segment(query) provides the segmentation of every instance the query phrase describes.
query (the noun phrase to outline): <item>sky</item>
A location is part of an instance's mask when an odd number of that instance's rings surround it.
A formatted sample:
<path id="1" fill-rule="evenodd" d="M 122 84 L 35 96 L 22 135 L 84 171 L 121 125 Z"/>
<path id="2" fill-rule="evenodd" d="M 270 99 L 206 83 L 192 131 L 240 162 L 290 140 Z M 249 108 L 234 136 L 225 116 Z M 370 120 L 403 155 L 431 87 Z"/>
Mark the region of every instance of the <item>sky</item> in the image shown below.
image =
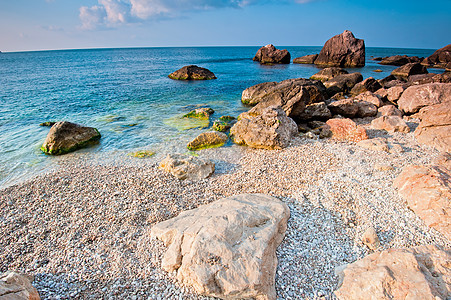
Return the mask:
<path id="1" fill-rule="evenodd" d="M 451 0 L 428 1 L 410 0 L 374 0 L 370 1 L 328 0 L 147 0 L 0 0 L 0 52 L 67 49 L 134 47 L 197 46 L 261 46 L 271 43 L 277 46 L 322 46 L 327 39 L 346 30 L 352 31 L 356 37 L 364 39 L 367 47 L 385 47 L 438 49 L 451 43 Z"/>

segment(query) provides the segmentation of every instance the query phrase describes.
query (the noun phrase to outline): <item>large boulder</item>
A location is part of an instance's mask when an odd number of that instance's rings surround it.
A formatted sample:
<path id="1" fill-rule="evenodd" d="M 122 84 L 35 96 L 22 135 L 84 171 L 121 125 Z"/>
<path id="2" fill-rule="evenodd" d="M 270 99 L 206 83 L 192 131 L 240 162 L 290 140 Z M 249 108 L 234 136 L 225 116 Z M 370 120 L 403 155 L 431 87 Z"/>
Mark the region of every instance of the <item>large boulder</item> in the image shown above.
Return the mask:
<path id="1" fill-rule="evenodd" d="M 346 74 L 342 74 L 337 76 L 332 79 L 325 82 L 324 81 L 324 85 L 327 89 L 327 94 L 331 96 L 332 96 L 337 93 L 344 92 L 342 93 L 347 93 L 359 82 L 363 80 L 363 77 L 361 73 L 355 72 L 356 73 Z"/>
<path id="2" fill-rule="evenodd" d="M 423 107 L 418 114 L 418 117 L 421 121 L 415 132 L 415 137 L 418 142 L 432 146 L 441 151 L 451 152 L 451 101 L 447 101 L 439 104 Z"/>
<path id="3" fill-rule="evenodd" d="M 375 92 L 381 88 L 383 88 L 382 87 L 379 82 L 372 77 L 370 77 L 358 83 L 351 89 L 350 94 L 353 95 L 357 95 L 366 92 Z"/>
<path id="4" fill-rule="evenodd" d="M 253 59 L 253 61 L 257 61 L 261 63 L 262 64 L 273 64 L 277 63 L 284 64 L 289 64 L 291 59 L 291 55 L 290 54 L 286 49 L 282 50 L 278 50 L 274 45 L 270 44 L 260 48 Z"/>
<path id="5" fill-rule="evenodd" d="M 402 172 L 394 181 L 393 186 L 397 188 L 400 196 L 406 200 L 409 208 L 420 218 L 424 221 L 426 225 L 431 227 L 442 233 L 447 239 L 451 240 L 451 172 L 450 168 L 444 165 L 426 166 L 407 166 Z"/>
<path id="6" fill-rule="evenodd" d="M 391 133 L 397 132 L 401 132 L 406 133 L 410 132 L 410 129 L 406 122 L 400 117 L 396 115 L 385 115 L 380 117 L 373 120 L 372 120 L 371 124 L 372 128 L 379 130 L 384 130 Z"/>
<path id="7" fill-rule="evenodd" d="M 380 107 L 378 110 L 378 116 L 394 116 L 403 117 L 402 112 L 393 105 L 387 105 Z"/>
<path id="8" fill-rule="evenodd" d="M 194 139 L 190 142 L 188 143 L 187 148 L 190 150 L 197 150 L 216 147 L 219 147 L 225 144 L 228 138 L 227 134 L 223 133 L 224 132 L 213 131 L 209 131 L 200 134 Z"/>
<path id="9" fill-rule="evenodd" d="M 451 251 L 434 245 L 425 245 L 406 249 L 390 249 L 371 254 L 351 264 L 336 268 L 336 272 L 339 277 L 339 283 L 335 295 L 339 299 L 353 300 L 364 299 L 449 299 L 451 295 L 451 270 L 450 266 L 451 256 Z"/>
<path id="10" fill-rule="evenodd" d="M 405 90 L 406 89 L 404 86 L 400 85 L 396 86 L 394 86 L 390 88 L 388 88 L 387 93 L 387 100 L 391 102 L 396 104 L 397 102 L 400 98 L 402 94 Z"/>
<path id="11" fill-rule="evenodd" d="M 441 68 L 446 68 L 447 64 L 451 63 L 451 44 L 437 50 L 430 56 L 424 59 L 422 63 L 426 65 L 428 65 Z"/>
<path id="12" fill-rule="evenodd" d="M 326 123 L 328 127 L 332 133 L 332 137 L 339 140 L 349 141 L 356 142 L 356 143 L 369 138 L 366 131 L 362 126 L 358 125 L 353 121 L 349 119 L 334 118 L 327 121 Z"/>
<path id="13" fill-rule="evenodd" d="M 299 119 L 303 121 L 318 120 L 324 120 L 328 119 L 332 117 L 332 113 L 331 112 L 328 108 L 325 102 L 320 102 L 318 103 L 314 103 L 307 105 L 305 109 L 298 117 Z"/>
<path id="14" fill-rule="evenodd" d="M 208 69 L 199 67 L 195 65 L 188 65 L 190 66 L 185 66 L 178 70 L 168 75 L 169 78 L 177 80 L 207 80 L 216 79 L 216 77 L 214 73 L 209 70 Z"/>
<path id="15" fill-rule="evenodd" d="M 32 286 L 33 277 L 28 275 L 22 274 L 12 271 L 8 271 L 0 276 L 0 300 L 39 300 L 40 297 L 36 288 Z"/>
<path id="16" fill-rule="evenodd" d="M 325 101 L 326 90 L 323 84 L 319 81 L 300 78 L 284 80 L 278 83 L 266 83 L 253 86 L 243 91 L 242 96 L 242 103 L 248 103 L 257 104 L 253 109 L 253 111 L 259 111 L 270 106 L 279 106 L 283 108 L 285 112 L 289 117 L 296 118 L 304 111 L 306 105 L 314 103 Z"/>
<path id="17" fill-rule="evenodd" d="M 286 114 L 282 108 L 276 106 L 272 106 L 257 112 L 250 111 L 241 114 L 237 123 L 231 128 L 230 133 L 233 141 L 238 144 L 247 145 L 254 148 L 273 149 L 281 149 L 287 147 L 289 144 L 291 139 L 298 131 L 296 123 L 290 118 Z"/>
<path id="18" fill-rule="evenodd" d="M 329 67 L 323 69 L 310 77 L 310 79 L 315 80 L 319 80 L 323 82 L 330 80 L 339 75 L 345 74 L 349 74 L 348 73 L 345 69 L 338 67 Z"/>
<path id="19" fill-rule="evenodd" d="M 172 175 L 181 180 L 185 180 L 196 181 L 207 178 L 214 173 L 215 169 L 215 164 L 211 161 L 187 155 L 179 154 L 168 154 L 168 156 L 160 163 L 159 167 L 165 171 L 172 174 Z"/>
<path id="20" fill-rule="evenodd" d="M 432 83 L 416 86 L 412 86 L 406 89 L 402 94 L 398 101 L 399 109 L 406 113 L 414 113 L 418 112 L 421 108 L 427 106 L 451 101 L 451 83 Z"/>
<path id="21" fill-rule="evenodd" d="M 54 155 L 59 155 L 68 153 L 93 144 L 97 143 L 102 136 L 96 128 L 82 126 L 71 122 L 64 121 L 55 123 L 51 128 L 41 148 L 44 153 Z"/>
<path id="22" fill-rule="evenodd" d="M 314 62 L 318 56 L 318 54 L 311 54 L 313 55 L 308 55 L 300 57 L 293 59 L 293 63 L 300 64 L 313 64 Z"/>
<path id="23" fill-rule="evenodd" d="M 408 63 L 396 69 L 391 72 L 391 75 L 395 76 L 397 79 L 406 80 L 410 77 L 409 76 L 421 74 L 426 74 L 428 73 L 427 68 L 423 65 L 419 63 Z"/>
<path id="24" fill-rule="evenodd" d="M 353 98 L 346 99 L 340 100 L 330 103 L 328 107 L 333 114 L 340 115 L 346 117 L 352 118 L 357 117 L 363 118 L 364 117 L 375 116 L 377 113 L 377 107 L 373 104 L 369 102 L 356 100 Z"/>
<path id="25" fill-rule="evenodd" d="M 162 258 L 162 267 L 168 272 L 177 271 L 177 279 L 184 284 L 191 285 L 199 294 L 226 299 L 276 299 L 275 282 L 275 273 L 277 265 L 276 249 L 283 239 L 286 229 L 289 216 L 289 210 L 287 206 L 276 198 L 260 194 L 243 194 L 222 199 L 196 209 L 183 212 L 175 218 L 154 225 L 151 230 L 151 235 L 161 240 L 169 248 Z"/>
<path id="26" fill-rule="evenodd" d="M 377 107 L 381 107 L 383 104 L 382 97 L 379 95 L 368 91 L 363 93 L 362 93 L 354 97 L 355 100 L 360 101 L 365 101 L 371 103 Z"/>
<path id="27" fill-rule="evenodd" d="M 361 67 L 365 66 L 365 47 L 364 40 L 360 39 L 356 39 L 351 31 L 346 30 L 341 34 L 337 35 L 328 40 L 323 47 L 316 60 L 315 59 L 315 64 L 322 66 L 356 67 Z"/>
<path id="28" fill-rule="evenodd" d="M 421 60 L 421 58 L 414 56 L 410 57 L 406 55 L 397 55 L 393 56 L 385 57 L 379 62 L 379 64 L 384 65 L 388 65 L 401 66 L 410 63 L 420 62 Z"/>

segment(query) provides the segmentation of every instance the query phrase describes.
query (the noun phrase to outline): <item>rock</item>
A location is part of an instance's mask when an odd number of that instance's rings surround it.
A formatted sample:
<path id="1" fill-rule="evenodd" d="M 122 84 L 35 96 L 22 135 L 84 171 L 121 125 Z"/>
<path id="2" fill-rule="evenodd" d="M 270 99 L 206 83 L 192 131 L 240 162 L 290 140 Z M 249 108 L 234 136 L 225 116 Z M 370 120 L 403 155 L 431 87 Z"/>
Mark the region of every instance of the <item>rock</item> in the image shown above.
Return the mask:
<path id="1" fill-rule="evenodd" d="M 408 77 L 408 80 L 407 80 L 410 85 L 417 85 L 431 83 L 435 82 L 433 80 L 433 79 L 436 74 L 432 73 L 428 73 L 426 74 L 422 74 L 412 75 Z"/>
<path id="2" fill-rule="evenodd" d="M 323 69 L 310 77 L 310 79 L 315 80 L 319 80 L 323 82 L 330 80 L 339 75 L 344 74 L 348 74 L 348 73 L 345 69 L 337 67 L 329 67 Z"/>
<path id="3" fill-rule="evenodd" d="M 193 118 L 209 120 L 210 115 L 214 113 L 214 110 L 208 107 L 202 107 L 204 108 L 199 108 L 189 112 L 189 113 L 184 115 L 183 117 L 186 118 Z"/>
<path id="4" fill-rule="evenodd" d="M 195 65 L 188 65 L 190 66 L 185 66 L 178 70 L 168 75 L 169 78 L 177 80 L 207 80 L 216 79 L 216 77 L 214 73 L 207 69 L 199 67 Z"/>
<path id="5" fill-rule="evenodd" d="M 214 121 L 212 127 L 213 130 L 220 132 L 225 132 L 231 128 L 231 126 L 228 122 L 218 121 Z"/>
<path id="6" fill-rule="evenodd" d="M 359 82 L 351 89 L 350 94 L 355 96 L 356 95 L 369 91 L 370 92 L 375 92 L 382 87 L 377 80 L 376 80 L 372 77 L 370 77 L 366 79 L 360 82 Z"/>
<path id="7" fill-rule="evenodd" d="M 393 105 L 387 105 L 380 107 L 378 110 L 378 116 L 396 116 L 401 117 L 403 116 L 402 112 Z"/>
<path id="8" fill-rule="evenodd" d="M 179 154 L 168 154 L 168 156 L 161 162 L 159 167 L 165 171 L 170 173 L 177 178 L 181 180 L 185 180 L 196 181 L 207 178 L 214 173 L 215 169 L 215 164 L 210 161 L 191 156 Z"/>
<path id="9" fill-rule="evenodd" d="M 374 251 L 380 246 L 380 241 L 374 228 L 373 227 L 369 227 L 364 233 L 362 237 L 362 242 L 370 249 Z"/>
<path id="10" fill-rule="evenodd" d="M 257 61 L 261 63 L 262 64 L 273 64 L 277 63 L 284 64 L 289 64 L 291 59 L 291 55 L 290 54 L 286 49 L 282 50 L 275 49 L 277 48 L 271 44 L 265 46 L 260 48 L 253 59 L 253 61 Z"/>
<path id="11" fill-rule="evenodd" d="M 396 104 L 399 99 L 406 88 L 403 86 L 396 86 L 389 88 L 387 91 L 387 100 L 391 102 Z"/>
<path id="12" fill-rule="evenodd" d="M 318 65 L 325 66 L 352 67 L 361 67 L 365 66 L 365 47 L 364 40 L 355 38 L 351 31 L 346 30 L 341 34 L 337 35 L 328 40 L 323 47 L 314 63 Z"/>
<path id="13" fill-rule="evenodd" d="M 451 258 L 451 253 L 449 249 L 444 250 L 434 245 L 425 245 L 407 249 L 390 249 L 371 254 L 349 265 L 338 267 L 335 271 L 339 278 L 338 288 L 335 292 L 335 296 L 339 299 L 353 300 L 361 299 L 448 299 L 451 295 L 450 291 L 451 281 L 451 269 L 449 265 Z"/>
<path id="14" fill-rule="evenodd" d="M 377 61 L 382 61 L 383 58 L 381 57 L 374 57 L 370 60 Z"/>
<path id="15" fill-rule="evenodd" d="M 436 67 L 445 68 L 448 63 L 451 63 L 451 44 L 437 50 L 430 56 L 425 59 L 424 59 L 422 63 L 426 65 L 430 65 Z"/>
<path id="16" fill-rule="evenodd" d="M 410 129 L 406 123 L 401 117 L 397 116 L 382 116 L 380 117 L 375 119 L 371 122 L 371 126 L 375 129 L 382 130 L 386 130 L 386 131 L 391 133 L 396 132 L 401 132 L 406 133 L 410 132 Z"/>
<path id="17" fill-rule="evenodd" d="M 327 107 L 326 103 L 322 102 L 318 103 L 314 103 L 307 105 L 305 109 L 298 117 L 301 120 L 306 121 L 314 119 L 324 120 L 332 117 L 332 113 L 331 112 Z"/>
<path id="18" fill-rule="evenodd" d="M 169 272 L 176 270 L 178 280 L 184 284 L 191 285 L 199 294 L 226 299 L 254 298 L 259 299 L 276 299 L 275 282 L 275 273 L 277 265 L 276 249 L 283 239 L 289 216 L 289 210 L 287 206 L 276 198 L 260 194 L 243 194 L 222 199 L 196 209 L 185 211 L 175 218 L 154 225 L 151 230 L 151 236 L 160 239 L 169 248 L 162 258 L 162 267 Z"/>
<path id="19" fill-rule="evenodd" d="M 316 59 L 318 56 L 318 54 L 311 54 L 313 55 L 308 55 L 296 58 L 293 61 L 293 63 L 300 64 L 313 64 Z"/>
<path id="20" fill-rule="evenodd" d="M 380 96 L 381 99 L 387 100 L 388 93 L 388 89 L 386 89 L 383 87 L 381 88 L 374 93 L 376 95 Z"/>
<path id="21" fill-rule="evenodd" d="M 288 146 L 292 137 L 298 132 L 296 123 L 290 118 L 286 116 L 285 112 L 280 107 L 272 106 L 264 109 L 260 112 L 255 113 L 251 111 L 247 112 L 241 114 L 237 123 L 231 128 L 230 133 L 234 142 L 243 145 L 247 145 L 254 148 L 273 149 L 281 149 Z"/>
<path id="22" fill-rule="evenodd" d="M 40 123 L 39 126 L 50 127 L 52 127 L 55 123 L 56 125 L 56 122 L 50 121 L 45 121 L 47 122 Z"/>
<path id="23" fill-rule="evenodd" d="M 324 101 L 326 93 L 326 89 L 321 82 L 313 80 L 300 78 L 296 79 L 290 79 L 282 81 L 273 85 L 257 85 L 249 88 L 243 91 L 242 102 L 247 103 L 258 103 L 252 110 L 252 112 L 257 112 L 271 106 L 278 106 L 282 107 L 287 115 L 292 118 L 297 118 L 305 109 L 306 105 Z"/>
<path id="24" fill-rule="evenodd" d="M 426 74 L 428 73 L 427 68 L 419 63 L 408 63 L 396 69 L 391 72 L 391 75 L 395 76 L 397 79 L 406 80 L 412 75 L 422 74 Z"/>
<path id="25" fill-rule="evenodd" d="M 377 107 L 373 104 L 369 102 L 365 101 L 355 101 L 357 105 L 358 109 L 356 116 L 357 117 L 361 118 L 368 117 L 372 117 L 377 115 L 377 111 L 378 111 Z"/>
<path id="26" fill-rule="evenodd" d="M 366 139 L 358 142 L 357 145 L 363 148 L 365 148 L 371 150 L 380 151 L 384 151 L 388 152 L 389 150 L 389 146 L 386 140 L 387 139 L 379 138 L 373 138 L 371 139 Z"/>
<path id="27" fill-rule="evenodd" d="M 361 125 L 357 126 L 355 122 L 350 119 L 345 119 L 347 118 L 341 119 L 335 118 L 327 121 L 326 123 L 329 127 L 329 128 L 332 133 L 332 137 L 339 140 L 345 140 L 354 142 L 358 142 L 362 140 L 369 139 L 366 131 Z"/>
<path id="28" fill-rule="evenodd" d="M 350 98 L 340 100 L 333 102 L 332 103 L 328 105 L 329 110 L 334 114 L 338 114 L 343 116 L 346 117 L 352 118 L 356 116 L 359 110 L 359 107 L 357 103 L 354 99 Z"/>
<path id="29" fill-rule="evenodd" d="M 224 145 L 228 138 L 227 134 L 223 133 L 224 132 L 212 131 L 208 131 L 210 132 L 205 132 L 198 135 L 195 139 L 188 143 L 187 148 L 190 150 L 197 150 L 216 147 L 220 147 L 220 146 Z"/>
<path id="30" fill-rule="evenodd" d="M 52 126 L 41 148 L 44 153 L 54 155 L 58 155 L 65 154 L 90 145 L 97 143 L 101 136 L 99 132 L 96 128 L 86 127 L 76 124 L 64 121 L 62 122 L 58 122 Z"/>
<path id="31" fill-rule="evenodd" d="M 396 86 L 404 86 L 406 87 L 410 85 L 404 80 L 400 80 L 395 77 L 396 76 L 390 75 L 378 81 L 383 87 L 387 89 Z"/>
<path id="32" fill-rule="evenodd" d="M 396 56 L 391 56 L 383 58 L 379 63 L 379 64 L 384 65 L 388 65 L 401 66 L 410 63 L 415 62 L 419 62 L 419 58 L 417 57 L 412 59 L 406 55 L 394 55 Z"/>
<path id="33" fill-rule="evenodd" d="M 423 107 L 417 115 L 421 121 L 415 132 L 415 138 L 420 143 L 427 144 L 439 150 L 444 151 L 451 152 L 451 101 L 447 101 L 439 104 Z"/>
<path id="34" fill-rule="evenodd" d="M 355 100 L 360 101 L 365 101 L 371 103 L 377 107 L 381 107 L 383 104 L 381 97 L 381 96 L 378 95 L 368 91 L 360 94 L 354 97 Z"/>
<path id="35" fill-rule="evenodd" d="M 416 86 L 412 86 L 406 89 L 403 93 L 398 101 L 398 105 L 399 109 L 408 114 L 415 113 L 419 111 L 422 107 L 430 105 L 437 104 L 444 102 L 451 101 L 451 84 L 441 83 L 431 83 L 433 84 L 428 84 Z"/>
<path id="36" fill-rule="evenodd" d="M 393 184 L 398 190 L 399 195 L 406 200 L 408 206 L 418 217 L 424 221 L 426 225 L 435 229 L 440 232 L 449 240 L 451 240 L 451 191 L 450 187 L 451 181 L 451 170 L 445 166 L 438 165 L 434 166 L 409 166 L 403 169 L 400 175 L 395 179 Z"/>
<path id="37" fill-rule="evenodd" d="M 39 300 L 40 298 L 37 290 L 32 285 L 33 277 L 28 275 L 22 274 L 12 271 L 8 271 L 0 276 L 0 300 Z"/>
<path id="38" fill-rule="evenodd" d="M 437 74 L 432 77 L 432 81 L 438 83 L 451 83 L 451 70 L 450 71 L 445 72 L 441 74 Z M 448 64 L 450 68 L 451 69 L 451 63 L 448 63 Z"/>
<path id="39" fill-rule="evenodd" d="M 356 72 L 357 73 L 345 74 L 339 75 L 328 81 L 324 82 L 324 85 L 327 89 L 327 93 L 332 96 L 333 95 L 337 93 L 342 92 L 346 93 L 350 91 L 357 83 L 363 80 L 363 76 L 360 73 Z"/>
<path id="40" fill-rule="evenodd" d="M 129 153 L 128 155 L 132 157 L 139 158 L 147 158 L 151 157 L 156 154 L 156 153 L 150 150 L 140 150 L 138 151 Z"/>

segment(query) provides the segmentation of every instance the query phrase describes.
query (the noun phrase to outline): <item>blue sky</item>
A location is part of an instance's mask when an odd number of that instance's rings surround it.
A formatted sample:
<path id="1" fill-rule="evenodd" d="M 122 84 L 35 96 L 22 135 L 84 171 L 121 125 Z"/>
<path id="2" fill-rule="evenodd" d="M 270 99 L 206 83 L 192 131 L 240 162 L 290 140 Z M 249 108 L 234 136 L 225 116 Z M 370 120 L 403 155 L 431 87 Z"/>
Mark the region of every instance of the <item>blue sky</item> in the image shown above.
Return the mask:
<path id="1" fill-rule="evenodd" d="M 420 48 L 437 49 L 451 43 L 451 0 L 430 1 L 384 0 L 376 1 L 320 0 L 192 0 L 48 0 L 0 0 L 0 51 L 11 51 L 119 47 L 192 46 L 260 46 L 270 43 L 287 46 L 322 46 L 327 39 L 348 29 L 357 37 L 365 40 L 366 46 L 381 47 Z"/>

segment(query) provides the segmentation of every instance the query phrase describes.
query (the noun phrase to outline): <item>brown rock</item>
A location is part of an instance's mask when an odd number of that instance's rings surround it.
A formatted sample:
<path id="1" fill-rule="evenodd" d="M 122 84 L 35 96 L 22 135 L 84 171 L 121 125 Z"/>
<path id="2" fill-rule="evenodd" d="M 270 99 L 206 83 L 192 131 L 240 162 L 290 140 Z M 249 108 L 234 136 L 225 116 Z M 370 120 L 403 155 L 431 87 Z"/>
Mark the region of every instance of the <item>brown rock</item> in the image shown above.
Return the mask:
<path id="1" fill-rule="evenodd" d="M 370 123 L 374 129 L 382 130 L 386 130 L 386 131 L 391 133 L 396 132 L 401 132 L 406 133 L 410 132 L 410 129 L 406 123 L 401 117 L 395 116 L 382 116 L 374 120 Z"/>
<path id="2" fill-rule="evenodd" d="M 451 62 L 451 44 L 437 50 L 430 56 L 425 59 L 422 63 L 427 65 L 431 65 L 435 67 L 445 68 L 447 64 Z"/>
<path id="3" fill-rule="evenodd" d="M 330 80 L 339 75 L 344 74 L 348 74 L 348 73 L 345 69 L 337 67 L 329 67 L 323 69 L 310 77 L 310 79 L 315 80 L 319 80 L 323 82 Z"/>
<path id="4" fill-rule="evenodd" d="M 378 110 L 378 116 L 396 116 L 401 117 L 403 116 L 402 112 L 393 105 L 387 105 L 380 107 Z"/>
<path id="5" fill-rule="evenodd" d="M 9 271 L 0 276 L 0 300 L 39 300 L 40 298 L 37 290 L 32 285 L 33 277 L 24 274 L 20 274 L 12 271 Z"/>
<path id="6" fill-rule="evenodd" d="M 437 74 L 432 77 L 433 82 L 440 83 L 451 83 L 451 72 L 449 71 L 448 71 L 441 74 Z M 448 63 L 448 64 L 451 69 L 451 63 Z"/>
<path id="7" fill-rule="evenodd" d="M 408 207 L 414 211 L 416 215 L 424 221 L 426 225 L 435 229 L 443 234 L 447 239 L 451 240 L 451 176 L 451 169 L 439 165 L 435 166 L 407 166 L 395 180 L 393 184 L 402 198 L 406 200 Z"/>
<path id="8" fill-rule="evenodd" d="M 413 63 L 420 62 L 422 59 L 418 57 L 415 56 L 409 57 L 406 55 L 400 56 L 402 55 L 396 55 L 394 56 L 386 57 L 382 59 L 379 63 L 379 64 L 384 65 L 388 65 L 401 66 L 409 63 Z"/>
<path id="9" fill-rule="evenodd" d="M 439 74 L 430 73 L 426 73 L 428 74 L 422 74 L 412 75 L 408 77 L 408 83 L 411 85 L 418 85 L 422 84 L 433 83 L 434 81 L 433 77 Z"/>
<path id="10" fill-rule="evenodd" d="M 362 242 L 370 249 L 374 251 L 380 246 L 380 241 L 374 228 L 373 227 L 369 227 L 364 233 L 362 237 Z"/>
<path id="11" fill-rule="evenodd" d="M 275 88 L 278 84 L 278 82 L 265 82 L 253 86 L 246 89 L 242 92 L 242 96 L 241 100 L 243 104 L 250 105 L 254 106 L 260 102 L 264 96 L 270 94 L 274 92 Z"/>
<path id="12" fill-rule="evenodd" d="M 367 117 L 372 117 L 377 115 L 377 111 L 378 111 L 377 107 L 373 104 L 369 102 L 365 101 L 355 101 L 358 107 L 358 111 L 357 112 L 356 117 L 362 118 Z"/>
<path id="13" fill-rule="evenodd" d="M 230 129 L 230 135 L 235 143 L 240 144 L 247 145 L 254 148 L 273 149 L 281 149 L 288 146 L 292 137 L 298 132 L 296 123 L 291 118 L 287 117 L 283 109 L 275 106 L 271 106 L 260 111 L 256 112 L 249 111 L 241 114 L 237 123 Z"/>
<path id="14" fill-rule="evenodd" d="M 363 67 L 365 64 L 365 45 L 363 40 L 355 38 L 351 31 L 346 30 L 341 34 L 337 35 L 328 40 L 323 47 L 316 60 L 315 59 L 315 64 L 323 66 L 355 67 Z"/>
<path id="15" fill-rule="evenodd" d="M 355 102 L 352 98 L 348 98 L 348 99 L 339 100 L 331 103 L 328 105 L 329 110 L 334 114 L 337 115 L 337 114 L 346 117 L 352 118 L 356 116 L 359 110 L 359 107 L 356 101 Z"/>
<path id="16" fill-rule="evenodd" d="M 198 150 L 208 148 L 217 147 L 221 146 L 225 144 L 228 138 L 227 134 L 226 134 L 222 132 L 214 131 L 208 131 L 210 132 L 206 132 L 202 133 L 193 140 L 192 141 L 188 143 L 187 148 L 190 150 Z"/>
<path id="17" fill-rule="evenodd" d="M 405 249 L 390 249 L 371 254 L 351 264 L 336 268 L 336 272 L 339 277 L 339 283 L 335 295 L 339 299 L 353 300 L 362 299 L 448 299 L 451 295 L 450 291 L 451 285 L 451 270 L 450 272 L 451 250 L 432 245 L 428 245 Z"/>
<path id="18" fill-rule="evenodd" d="M 305 109 L 298 117 L 299 120 L 308 121 L 313 119 L 322 120 L 328 119 L 332 117 L 332 113 L 324 102 L 319 102 L 321 103 L 314 103 L 307 105 Z"/>
<path id="19" fill-rule="evenodd" d="M 181 180 L 185 180 L 196 181 L 207 178 L 214 173 L 215 169 L 215 164 L 210 161 L 187 155 L 177 154 L 168 154 L 168 156 L 161 162 L 159 167 L 165 171 L 172 174 L 172 175 Z"/>
<path id="20" fill-rule="evenodd" d="M 170 78 L 176 80 L 207 80 L 216 79 L 216 77 L 213 72 L 207 69 L 199 67 L 195 65 L 188 65 L 190 66 L 185 66 L 167 76 Z"/>
<path id="21" fill-rule="evenodd" d="M 406 113 L 415 113 L 419 111 L 422 107 L 441 103 L 451 101 L 451 84 L 441 83 L 431 83 L 433 84 L 428 84 L 416 86 L 412 86 L 406 89 L 403 93 L 398 101 L 398 105 L 399 109 Z"/>
<path id="22" fill-rule="evenodd" d="M 300 64 L 313 64 L 316 59 L 318 56 L 318 54 L 311 54 L 313 55 L 308 55 L 296 58 L 293 61 L 293 63 Z"/>
<path id="23" fill-rule="evenodd" d="M 403 86 L 396 86 L 389 88 L 387 91 L 387 100 L 389 100 L 391 102 L 396 104 L 399 99 L 406 88 Z"/>
<path id="24" fill-rule="evenodd" d="M 391 72 L 391 75 L 395 76 L 397 79 L 406 80 L 412 75 L 422 74 L 426 74 L 428 73 L 427 68 L 419 63 L 409 63 L 407 64 L 402 66 L 396 69 Z"/>
<path id="25" fill-rule="evenodd" d="M 375 92 L 382 87 L 379 82 L 372 77 L 370 77 L 358 83 L 351 89 L 350 94 L 353 95 L 357 95 L 368 91 L 371 92 Z"/>
<path id="26" fill-rule="evenodd" d="M 354 97 L 355 100 L 360 101 L 365 101 L 371 103 L 377 107 L 381 107 L 383 104 L 382 100 L 380 95 L 370 92 L 365 92 L 363 93 L 358 95 Z"/>
<path id="27" fill-rule="evenodd" d="M 285 49 L 283 50 L 278 50 L 274 45 L 270 44 L 260 48 L 253 59 L 255 61 L 261 62 L 259 63 L 264 64 L 289 64 L 291 59 L 290 53 Z"/>
<path id="28" fill-rule="evenodd" d="M 350 91 L 357 83 L 363 80 L 363 76 L 360 73 L 356 72 L 357 73 L 345 74 L 339 75 L 328 81 L 324 82 L 324 85 L 327 89 L 327 93 L 331 96 L 337 93 L 343 92 L 346 93 Z"/>
<path id="29" fill-rule="evenodd" d="M 451 152 L 451 101 L 447 101 L 439 104 L 423 107 L 417 115 L 421 121 L 415 132 L 415 137 L 418 142 L 432 146 L 439 150 L 444 151 Z"/>
<path id="30" fill-rule="evenodd" d="M 354 142 L 358 142 L 362 140 L 369 139 L 366 130 L 361 126 L 357 126 L 355 122 L 350 119 L 338 119 L 334 118 L 336 119 L 331 119 L 326 122 L 332 132 L 332 137 L 336 139 L 350 141 Z"/>

